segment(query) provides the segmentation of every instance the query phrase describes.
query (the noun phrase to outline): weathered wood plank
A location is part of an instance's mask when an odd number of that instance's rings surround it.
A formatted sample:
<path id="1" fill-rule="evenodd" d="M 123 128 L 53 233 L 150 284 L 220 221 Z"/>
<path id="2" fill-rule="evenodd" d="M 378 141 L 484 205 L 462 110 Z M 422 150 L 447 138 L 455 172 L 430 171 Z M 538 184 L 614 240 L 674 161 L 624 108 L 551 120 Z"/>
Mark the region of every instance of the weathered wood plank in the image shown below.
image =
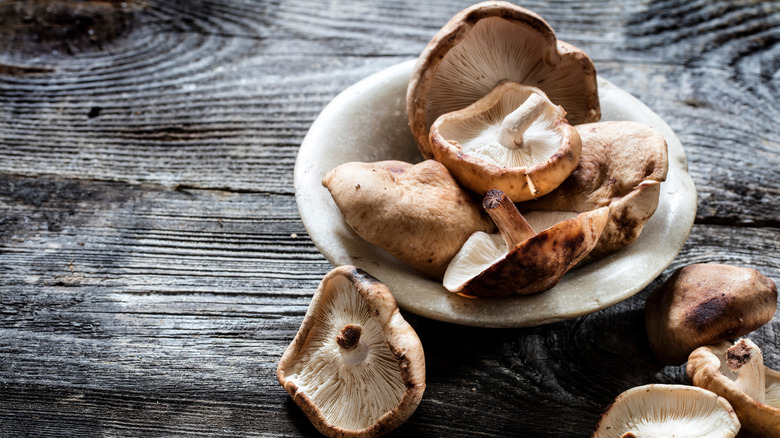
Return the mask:
<path id="1" fill-rule="evenodd" d="M 312 121 L 331 98 L 356 80 L 418 54 L 438 28 L 470 1 L 392 2 L 247 1 L 143 2 L 62 2 L 0 1 L 0 251 L 0 436 L 171 436 L 318 436 L 316 431 L 275 380 L 276 363 L 297 330 L 314 289 L 330 267 L 305 234 L 293 197 L 292 172 L 298 147 Z M 778 70 L 780 66 L 780 6 L 777 2 L 705 1 L 533 1 L 522 4 L 544 16 L 564 39 L 588 51 L 602 76 L 640 98 L 669 122 L 683 142 L 699 193 L 698 222 L 680 256 L 648 288 L 623 303 L 575 320 L 530 329 L 492 330 L 453 326 L 405 313 L 427 350 L 428 388 L 417 412 L 393 436 L 586 436 L 611 398 L 628 387 L 652 382 L 685 383 L 682 367 L 663 367 L 651 354 L 645 338 L 642 311 L 647 294 L 678 267 L 697 262 L 721 262 L 754 267 L 780 282 L 780 187 L 776 175 L 780 164 Z M 765 350 L 767 364 L 780 369 L 780 318 L 752 335 Z"/>

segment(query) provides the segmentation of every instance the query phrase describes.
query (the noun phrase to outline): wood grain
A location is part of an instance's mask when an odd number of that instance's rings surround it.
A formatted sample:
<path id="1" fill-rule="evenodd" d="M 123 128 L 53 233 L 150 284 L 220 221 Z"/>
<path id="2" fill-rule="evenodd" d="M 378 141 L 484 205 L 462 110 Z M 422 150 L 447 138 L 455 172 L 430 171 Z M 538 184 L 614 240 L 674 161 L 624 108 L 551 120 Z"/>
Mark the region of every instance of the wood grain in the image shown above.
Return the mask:
<path id="1" fill-rule="evenodd" d="M 315 436 L 319 435 L 275 379 L 276 362 L 296 332 L 319 280 L 332 268 L 308 239 L 293 196 L 293 168 L 300 143 L 320 110 L 345 87 L 372 73 L 417 56 L 440 26 L 471 2 L 442 0 L 426 2 L 294 1 L 84 2 L 60 1 L 0 1 L 0 242 L 0 436 Z M 718 262 L 754 267 L 780 282 L 779 131 L 780 4 L 765 0 L 556 1 L 522 3 L 546 18 L 561 37 L 590 53 L 601 75 L 641 99 L 671 125 L 683 143 L 699 196 L 696 223 L 682 252 L 662 275 L 633 298 L 591 315 L 541 327 L 508 330 L 478 329 L 441 323 L 403 312 L 424 343 L 427 365 L 427 390 L 415 415 L 390 436 L 588 436 L 606 405 L 623 390 L 646 383 L 686 383 L 683 367 L 663 367 L 650 353 L 643 324 L 644 299 L 675 269 L 691 263 Z M 764 350 L 766 363 L 780 370 L 780 321 L 778 317 L 752 335 Z"/>

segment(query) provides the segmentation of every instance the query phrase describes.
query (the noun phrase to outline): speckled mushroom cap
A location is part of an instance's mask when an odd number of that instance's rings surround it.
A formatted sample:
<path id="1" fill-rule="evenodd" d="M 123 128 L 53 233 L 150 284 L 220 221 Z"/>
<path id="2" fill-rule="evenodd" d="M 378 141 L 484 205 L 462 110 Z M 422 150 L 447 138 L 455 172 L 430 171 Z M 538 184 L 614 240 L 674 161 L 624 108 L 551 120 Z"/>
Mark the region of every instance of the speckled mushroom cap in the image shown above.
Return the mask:
<path id="1" fill-rule="evenodd" d="M 458 184 L 442 163 L 430 159 L 416 164 L 393 160 L 369 163 L 353 162 L 341 164 L 327 173 L 321 182 L 327 188 L 346 221 L 362 239 L 385 250 L 414 269 L 434 279 L 441 280 L 449 262 L 472 233 L 479 230 L 489 232 L 495 229 L 490 219 L 471 198 L 469 193 Z"/>
<path id="2" fill-rule="evenodd" d="M 707 438 L 734 438 L 740 429 L 740 422 L 733 409 L 725 399 L 709 391 L 700 388 L 684 385 L 650 384 L 629 389 L 619 395 L 607 409 L 598 423 L 591 438 L 639 438 L 644 437 Z"/>
<path id="3" fill-rule="evenodd" d="M 744 338 L 735 344 L 726 341 L 713 345 L 700 347 L 693 351 L 689 357 L 686 369 L 689 378 L 693 384 L 711 391 L 728 400 L 733 407 L 745 431 L 756 437 L 780 437 L 780 373 L 765 366 L 760 359 L 760 350 L 753 352 L 749 351 L 759 347 Z M 739 372 L 738 368 L 747 366 L 747 361 L 756 362 L 749 372 L 759 371 L 764 374 L 761 379 L 756 376 L 746 376 Z M 746 378 L 755 378 L 756 382 L 761 381 L 760 387 L 749 391 L 750 382 L 739 382 Z M 758 394 L 748 394 L 757 390 L 761 392 Z"/>
<path id="4" fill-rule="evenodd" d="M 586 255 L 595 246 L 607 220 L 608 208 L 604 207 L 569 218 L 537 233 L 520 214 L 509 199 L 502 192 L 496 190 L 488 192 L 483 203 L 495 221 L 501 233 L 494 235 L 478 232 L 473 234 L 450 263 L 444 277 L 443 284 L 449 291 L 472 297 L 496 297 L 512 295 L 526 295 L 545 291 L 556 285 L 567 271 Z"/>
<path id="5" fill-rule="evenodd" d="M 610 217 L 599 241 L 588 257 L 595 258 L 614 252 L 633 242 L 639 237 L 644 226 L 656 211 L 661 190 L 660 184 L 666 180 L 668 169 L 668 155 L 666 142 L 661 134 L 650 126 L 641 123 L 624 121 L 606 121 L 575 126 L 583 145 L 578 165 L 565 180 L 552 192 L 535 200 L 525 202 L 518 207 L 523 211 L 587 211 L 604 206 L 610 206 Z"/>
<path id="6" fill-rule="evenodd" d="M 666 365 L 682 365 L 695 348 L 746 335 L 772 319 L 777 307 L 777 288 L 773 281 L 755 269 L 714 263 L 688 265 L 677 270 L 659 287 L 648 296 L 645 307 L 645 323 L 650 346 L 657 358 Z"/>
<path id="7" fill-rule="evenodd" d="M 554 32 L 547 22 L 534 12 L 506 2 L 488 1 L 471 6 L 456 14 L 433 38 L 417 60 L 407 91 L 407 112 L 412 133 L 424 158 L 433 158 L 428 137 L 431 125 L 440 115 L 466 107 L 484 96 L 502 82 L 510 81 L 541 88 L 554 104 L 563 106 L 571 125 L 598 121 L 601 117 L 596 82 L 596 71 L 592 61 L 583 51 L 556 38 Z"/>
<path id="8" fill-rule="evenodd" d="M 390 292 L 382 283 L 358 268 L 346 265 L 334 269 L 324 277 L 314 296 L 297 335 L 280 360 L 277 370 L 278 380 L 319 431 L 328 437 L 371 437 L 383 435 L 403 423 L 414 411 L 419 403 L 425 388 L 425 364 L 422 346 L 414 330 L 402 317 Z"/>

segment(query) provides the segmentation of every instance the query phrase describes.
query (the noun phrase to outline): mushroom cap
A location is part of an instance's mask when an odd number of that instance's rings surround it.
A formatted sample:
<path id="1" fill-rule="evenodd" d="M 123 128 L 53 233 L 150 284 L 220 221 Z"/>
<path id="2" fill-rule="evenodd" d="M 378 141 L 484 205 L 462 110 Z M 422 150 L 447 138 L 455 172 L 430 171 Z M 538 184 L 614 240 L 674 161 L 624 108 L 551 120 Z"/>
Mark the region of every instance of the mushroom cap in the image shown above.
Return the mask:
<path id="1" fill-rule="evenodd" d="M 686 369 L 688 377 L 694 385 L 711 391 L 726 399 L 733 407 L 745 431 L 759 437 L 780 437 L 780 373 L 765 367 L 766 375 L 765 383 L 766 387 L 766 402 L 762 403 L 745 393 L 735 382 L 736 374 L 729 369 L 726 363 L 727 351 L 733 344 L 727 340 L 714 345 L 702 346 L 693 351 L 689 357 Z"/>
<path id="2" fill-rule="evenodd" d="M 323 185 L 328 189 L 347 222 L 361 238 L 385 250 L 409 266 L 434 279 L 441 280 L 449 262 L 472 233 L 476 231 L 494 231 L 494 225 L 465 190 L 461 188 L 442 164 L 433 160 L 427 160 L 415 165 L 399 161 L 386 161 L 371 163 L 345 163 L 330 171 L 323 179 Z"/>
<path id="3" fill-rule="evenodd" d="M 504 82 L 483 97 L 467 107 L 439 116 L 430 129 L 430 146 L 435 159 L 442 162 L 460 183 L 479 194 L 483 194 L 492 189 L 500 189 L 516 202 L 533 199 L 548 193 L 564 181 L 577 166 L 580 157 L 581 143 L 579 135 L 565 118 L 566 113 L 560 106 L 554 105 L 540 89 L 511 82 Z M 532 96 L 537 96 L 539 112 L 529 126 L 519 134 L 522 138 L 522 147 L 505 147 L 501 141 L 503 130 L 502 123 L 514 111 L 530 101 Z"/>
<path id="4" fill-rule="evenodd" d="M 685 385 L 650 384 L 629 389 L 617 396 L 602 416 L 596 427 L 593 438 L 654 437 L 698 438 L 702 437 L 715 438 L 733 438 L 740 431 L 740 422 L 728 401 L 709 391 Z"/>
<path id="5" fill-rule="evenodd" d="M 425 388 L 425 361 L 421 343 L 412 327 L 403 319 L 390 292 L 385 285 L 358 268 L 346 265 L 334 269 L 324 277 L 313 298 L 298 332 L 278 363 L 277 374 L 278 380 L 319 431 L 329 437 L 370 437 L 382 435 L 403 423 L 414 411 L 419 403 Z M 345 341 L 339 337 L 346 326 L 362 326 L 362 332 L 358 333 L 360 346 L 347 352 L 341 346 Z"/>
<path id="6" fill-rule="evenodd" d="M 443 284 L 449 291 L 475 297 L 494 297 L 515 294 L 525 295 L 545 291 L 556 285 L 567 271 L 585 256 L 597 242 L 608 217 L 608 208 L 604 207 L 593 211 L 582 213 L 573 218 L 562 221 L 509 249 L 500 234 L 490 235 L 483 232 L 474 233 L 453 259 L 445 273 Z"/>
<path id="7" fill-rule="evenodd" d="M 555 210 L 583 212 L 608 205 L 610 209 L 610 217 L 601 238 L 588 258 L 596 258 L 615 251 L 631 243 L 637 239 L 646 223 L 654 213 L 658 204 L 661 182 L 665 181 L 668 169 L 667 145 L 662 135 L 650 126 L 638 122 L 618 121 L 608 121 L 575 126 L 582 140 L 582 150 L 578 166 L 560 186 L 547 195 L 520 205 L 521 211 Z"/>
<path id="8" fill-rule="evenodd" d="M 503 81 L 512 81 L 541 88 L 554 103 L 563 107 L 571 124 L 594 122 L 601 118 L 596 82 L 596 70 L 590 58 L 578 48 L 557 39 L 550 25 L 534 12 L 506 2 L 490 1 L 470 6 L 457 14 L 435 35 L 419 57 L 407 90 L 407 112 L 412 133 L 424 158 L 432 158 L 428 137 L 431 125 L 440 115 L 466 107 L 479 99 Z"/>
<path id="9" fill-rule="evenodd" d="M 754 269 L 720 264 L 693 264 L 679 269 L 648 297 L 645 307 L 645 321 L 648 338 L 651 348 L 659 360 L 668 365 L 680 365 L 686 360 L 691 352 L 698 347 L 745 335 L 755 330 L 773 318 L 777 305 L 777 289 L 773 281 Z"/>

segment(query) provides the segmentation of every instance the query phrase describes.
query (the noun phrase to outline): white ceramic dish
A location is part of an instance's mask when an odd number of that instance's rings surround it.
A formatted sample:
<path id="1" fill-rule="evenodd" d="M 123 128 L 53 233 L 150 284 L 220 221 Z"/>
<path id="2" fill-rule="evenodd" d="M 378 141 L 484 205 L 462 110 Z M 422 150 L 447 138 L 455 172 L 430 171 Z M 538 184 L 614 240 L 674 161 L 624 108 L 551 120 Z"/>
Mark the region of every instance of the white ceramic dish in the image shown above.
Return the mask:
<path id="1" fill-rule="evenodd" d="M 429 318 L 465 325 L 489 327 L 516 327 L 540 325 L 588 314 L 627 299 L 642 289 L 663 271 L 680 251 L 692 227 L 696 209 L 696 190 L 687 172 L 687 162 L 681 143 L 669 126 L 656 114 L 634 97 L 601 78 L 598 83 L 602 120 L 633 120 L 651 125 L 663 134 L 668 144 L 669 166 L 667 181 L 663 183 L 659 206 L 638 240 L 614 254 L 589 265 L 568 272 L 556 287 L 540 294 L 496 299 L 469 299 L 448 292 L 442 286 L 411 269 L 384 251 L 364 241 L 348 226 L 327 190 L 320 184 L 324 175 L 339 164 L 352 161 L 369 162 L 392 159 L 415 163 L 423 160 L 409 130 L 405 106 L 405 95 L 414 60 L 381 71 L 355 84 L 337 96 L 316 119 L 302 143 L 295 166 L 295 194 L 302 220 L 315 245 L 333 265 L 353 264 L 364 269 L 389 287 L 401 308 Z"/>

